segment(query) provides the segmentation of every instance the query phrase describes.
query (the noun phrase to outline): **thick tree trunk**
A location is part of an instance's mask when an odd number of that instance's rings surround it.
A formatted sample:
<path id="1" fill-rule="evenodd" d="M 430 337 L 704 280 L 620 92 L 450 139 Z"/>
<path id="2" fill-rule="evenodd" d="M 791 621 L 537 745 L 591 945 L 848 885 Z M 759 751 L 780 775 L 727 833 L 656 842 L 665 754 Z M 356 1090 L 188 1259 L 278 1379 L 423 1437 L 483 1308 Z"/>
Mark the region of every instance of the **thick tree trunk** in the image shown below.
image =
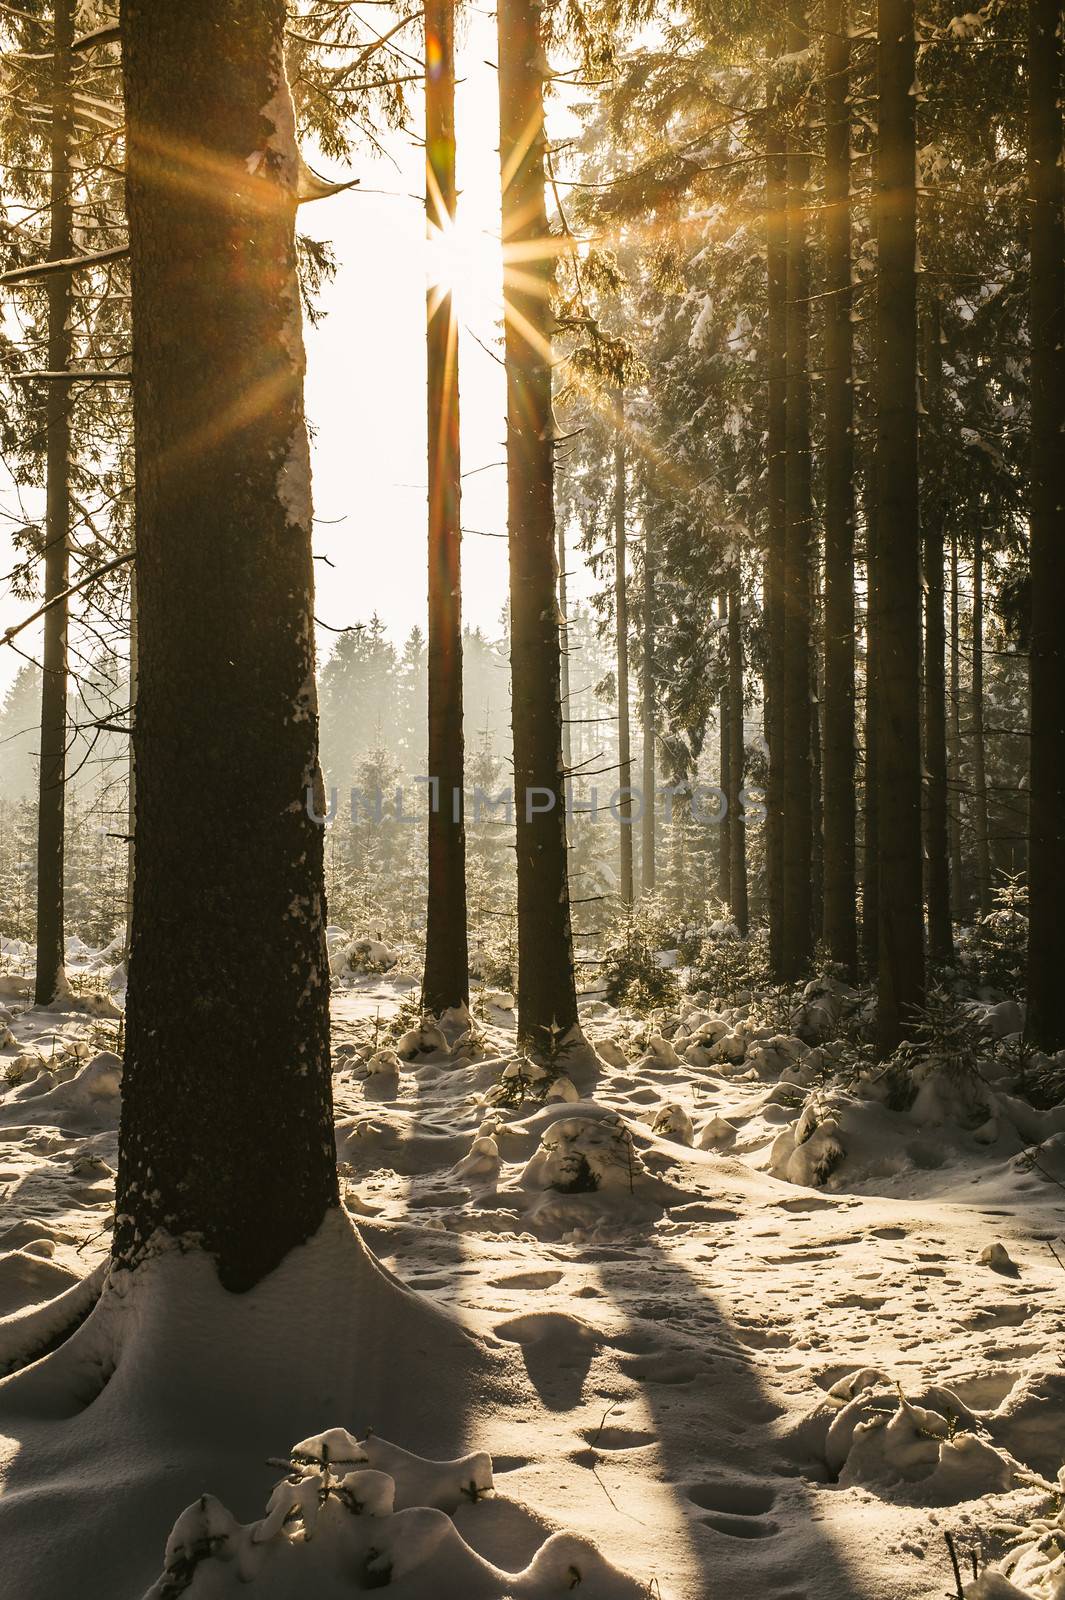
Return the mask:
<path id="1" fill-rule="evenodd" d="M 879 868 L 878 1047 L 883 1055 L 894 1049 L 924 997 L 924 935 L 921 832 L 920 712 L 921 609 L 917 407 L 915 34 L 913 0 L 878 0 L 878 146 L 876 189 L 879 275 L 876 338 L 878 514 L 877 611 L 878 615 L 877 756 Z"/>
<path id="2" fill-rule="evenodd" d="M 830 959 L 852 980 L 857 974 L 855 721 L 854 480 L 855 475 L 851 255 L 849 69 L 848 5 L 845 0 L 830 0 L 825 15 L 825 190 L 824 194 L 825 316 L 824 328 L 825 394 L 824 522 L 825 530 L 823 754 L 823 935 Z"/>
<path id="3" fill-rule="evenodd" d="M 982 507 L 977 499 L 972 576 L 972 605 L 971 622 L 972 644 L 971 701 L 971 723 L 977 892 L 978 909 L 981 915 L 986 915 L 991 906 L 990 830 L 988 800 L 984 703 L 984 646 L 983 599 L 984 577 Z"/>
<path id="4" fill-rule="evenodd" d="M 437 1017 L 448 1008 L 466 1008 L 469 996 L 465 859 L 461 588 L 461 482 L 459 424 L 458 329 L 448 285 L 430 285 L 427 300 L 428 452 L 428 776 L 436 781 L 430 787 L 426 943 L 422 1005 Z M 455 155 L 454 0 L 424 0 L 424 27 L 426 58 L 426 214 L 430 234 L 453 225 L 457 201 Z"/>
<path id="5" fill-rule="evenodd" d="M 620 896 L 624 905 L 631 905 L 634 899 L 631 739 L 629 701 L 629 640 L 627 566 L 627 485 L 624 434 L 624 398 L 620 392 L 615 396 L 614 489 L 613 505 L 615 573 L 614 582 L 617 684 L 619 775 L 619 830 Z"/>
<path id="6" fill-rule="evenodd" d="M 53 602 L 44 619 L 38 826 L 35 1004 L 48 1005 L 64 987 L 64 885 L 68 662 L 67 652 L 68 604 L 58 600 L 69 588 L 71 386 L 59 381 L 46 385 L 46 486 L 45 603 Z M 50 193 L 49 260 L 67 260 L 73 253 L 71 174 L 73 111 L 71 92 L 71 49 L 74 27 L 74 0 L 56 0 L 54 13 Z M 71 277 L 61 271 L 48 277 L 48 370 L 64 372 L 71 366 Z"/>
<path id="7" fill-rule="evenodd" d="M 1062 26 L 1059 0 L 1028 0 L 1028 178 L 1030 194 L 1031 501 L 1030 506 L 1032 598 L 1031 659 L 1031 760 L 1029 842 L 1030 938 L 1028 960 L 1028 1035 L 1041 1048 L 1054 1051 L 1065 1045 L 1065 928 L 1060 907 L 1065 889 L 1065 651 L 1061 618 L 1065 603 L 1065 225 L 1062 189 Z"/>
<path id="8" fill-rule="evenodd" d="M 950 540 L 951 599 L 950 604 L 950 664 L 948 732 L 948 768 L 950 801 L 948 818 L 950 846 L 950 880 L 953 920 L 961 923 L 964 919 L 967 905 L 965 893 L 962 842 L 962 749 L 960 699 L 960 620 L 958 543 L 956 531 L 952 530 Z"/>
<path id="9" fill-rule="evenodd" d="M 731 723 L 732 699 L 729 677 L 731 669 L 729 618 L 729 594 L 723 591 L 718 598 L 719 635 L 721 639 L 725 656 L 725 674 L 718 700 L 719 762 L 719 786 L 725 797 L 725 810 L 718 829 L 718 867 L 719 897 L 728 908 L 732 906 L 733 890 L 731 878 L 732 862 L 732 833 L 735 817 L 733 805 L 732 748 Z"/>
<path id="10" fill-rule="evenodd" d="M 782 689 L 783 805 L 783 884 L 781 969 L 784 980 L 794 982 L 808 971 L 813 952 L 812 877 L 811 666 L 811 579 L 813 524 L 810 423 L 809 340 L 810 270 L 807 215 L 809 168 L 809 133 L 793 114 L 788 136 L 787 193 L 786 345 L 787 349 L 786 415 L 786 531 L 784 589 L 784 656 Z M 787 47 L 791 55 L 806 49 L 810 38 L 804 0 L 789 0 Z"/>
<path id="11" fill-rule="evenodd" d="M 745 746 L 744 733 L 744 694 L 741 574 L 737 563 L 731 576 L 728 603 L 728 728 L 729 744 L 728 781 L 730 863 L 729 880 L 732 917 L 742 936 L 746 937 L 749 922 L 745 819 L 741 796 L 744 786 Z"/>
<path id="12" fill-rule="evenodd" d="M 217 1257 L 222 1282 L 234 1291 L 251 1287 L 316 1230 L 338 1198 L 332 1120 L 322 827 L 308 815 L 307 790 L 321 787 L 317 756 L 309 454 L 302 399 L 304 368 L 294 238 L 297 160 L 283 60 L 284 0 L 216 0 L 194 7 L 122 0 L 123 68 L 127 106 L 140 639 L 138 715 L 136 868 L 114 1254 L 121 1265 L 136 1266 L 159 1233 L 197 1241 Z"/>
<path id="13" fill-rule="evenodd" d="M 552 412 L 551 289 L 554 277 L 554 247 L 547 224 L 544 187 L 543 55 L 540 6 L 533 0 L 500 0 L 498 11 L 498 62 L 504 263 L 512 690 L 518 907 L 518 1036 L 521 1047 L 544 1054 L 577 1024 L 565 829 L 553 491 L 555 425 Z"/>
<path id="14" fill-rule="evenodd" d="M 925 887 L 928 912 L 928 950 L 931 961 L 947 964 L 953 957 L 949 861 L 945 658 L 944 540 L 943 535 L 944 498 L 941 487 L 944 464 L 940 445 L 942 422 L 942 365 L 939 297 L 933 295 L 929 308 L 924 345 L 925 409 L 924 489 L 922 521 L 925 606 L 924 679 L 924 807 Z"/>
<path id="15" fill-rule="evenodd" d="M 656 885 L 656 827 L 655 804 L 656 767 L 655 756 L 655 687 L 654 666 L 655 646 L 654 623 L 655 569 L 653 538 L 645 520 L 643 532 L 644 579 L 642 601 L 642 786 L 643 794 L 641 868 L 641 890 L 644 895 L 653 893 Z"/>
<path id="16" fill-rule="evenodd" d="M 782 119 L 770 64 L 769 107 L 766 135 L 767 377 L 767 551 L 764 578 L 767 655 L 764 688 L 765 730 L 769 751 L 769 770 L 766 800 L 766 865 L 771 975 L 779 982 L 783 976 L 783 762 L 784 588 L 786 528 L 787 278 L 787 172 Z"/>

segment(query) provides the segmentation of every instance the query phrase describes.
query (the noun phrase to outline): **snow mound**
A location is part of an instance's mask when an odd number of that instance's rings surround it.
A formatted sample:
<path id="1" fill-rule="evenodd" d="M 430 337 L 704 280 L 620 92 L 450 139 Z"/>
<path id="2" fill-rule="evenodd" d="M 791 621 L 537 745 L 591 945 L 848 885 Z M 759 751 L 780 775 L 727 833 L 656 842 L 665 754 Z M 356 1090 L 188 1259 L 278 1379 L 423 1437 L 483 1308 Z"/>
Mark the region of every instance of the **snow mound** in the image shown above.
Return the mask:
<path id="1" fill-rule="evenodd" d="M 1065 1591 L 1065 1510 L 1059 1510 L 1056 1516 L 1034 1520 L 1010 1552 L 964 1591 L 966 1600 L 1060 1600 Z M 1059 1496 L 1065 1489 L 1065 1472 L 1059 1479 Z"/>
<path id="2" fill-rule="evenodd" d="M 645 1591 L 607 1562 L 590 1543 L 566 1533 L 549 1536 L 523 1571 L 507 1573 L 477 1553 L 477 1515 L 467 1509 L 461 1534 L 452 1516 L 461 1507 L 472 1508 L 493 1491 L 491 1458 L 484 1451 L 449 1462 L 431 1462 L 374 1436 L 359 1441 L 343 1428 L 333 1428 L 293 1446 L 287 1475 L 276 1484 L 260 1520 L 242 1525 L 217 1498 L 205 1493 L 180 1515 L 166 1543 L 163 1574 L 144 1600 L 204 1600 L 248 1593 L 274 1600 L 297 1600 L 312 1593 L 316 1600 L 337 1600 L 366 1589 L 387 1587 L 401 1600 L 437 1600 L 444 1595 L 480 1600 L 546 1600 L 577 1588 L 591 1600 L 632 1600 Z"/>
<path id="3" fill-rule="evenodd" d="M 344 978 L 387 972 L 397 964 L 399 958 L 392 949 L 381 941 L 372 939 L 354 939 L 342 929 L 333 926 L 326 933 L 330 972 L 333 977 Z"/>
<path id="4" fill-rule="evenodd" d="M 524 1168 L 519 1181 L 524 1187 L 570 1194 L 616 1189 L 633 1192 L 638 1181 L 648 1178 L 627 1127 L 621 1117 L 572 1117 L 552 1122 L 542 1133 L 539 1148 Z"/>
<path id="5" fill-rule="evenodd" d="M 836 1409 L 825 1438 L 825 1460 L 830 1470 L 843 1486 L 866 1485 L 884 1492 L 915 1486 L 923 1503 L 954 1504 L 1010 1489 L 1019 1466 L 1007 1452 L 994 1444 L 986 1429 L 950 1389 L 931 1385 L 912 1401 L 882 1371 L 864 1369 L 839 1381 L 828 1391 L 827 1404 Z"/>
<path id="6" fill-rule="evenodd" d="M 0 1126 L 29 1124 L 91 1129 L 117 1126 L 122 1075 L 122 1059 L 111 1052 L 103 1052 L 81 1065 L 77 1056 L 72 1056 L 53 1069 L 46 1063 L 28 1065 L 26 1070 L 29 1075 L 0 1105 Z"/>

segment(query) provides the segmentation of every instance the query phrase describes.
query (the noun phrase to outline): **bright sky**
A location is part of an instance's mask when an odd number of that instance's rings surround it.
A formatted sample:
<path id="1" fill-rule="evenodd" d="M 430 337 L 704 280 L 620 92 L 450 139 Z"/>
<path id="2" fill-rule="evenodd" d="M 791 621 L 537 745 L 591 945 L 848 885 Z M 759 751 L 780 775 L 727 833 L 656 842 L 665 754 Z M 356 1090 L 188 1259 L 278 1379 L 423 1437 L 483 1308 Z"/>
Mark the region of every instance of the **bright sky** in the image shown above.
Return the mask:
<path id="1" fill-rule="evenodd" d="M 318 617 L 336 627 L 367 620 L 376 610 L 397 640 L 426 619 L 425 306 L 427 251 L 423 202 L 424 171 L 421 145 L 402 135 L 388 139 L 389 160 L 361 156 L 356 167 L 361 188 L 301 208 L 300 230 L 333 240 L 340 268 L 322 297 L 328 316 L 318 329 L 306 329 L 308 356 L 307 411 L 314 433 L 315 549 L 334 564 L 317 563 Z M 457 143 L 461 199 L 456 248 L 462 252 L 459 295 L 464 527 L 463 562 L 463 601 L 466 621 L 494 635 L 507 594 L 506 542 L 506 520 L 504 453 L 505 384 L 502 366 L 479 343 L 496 352 L 502 298 L 499 231 L 498 112 L 494 13 L 470 8 L 467 28 L 458 45 Z M 25 613 L 26 606 L 0 591 L 0 631 Z M 0 694 L 21 664 L 13 650 L 0 648 Z M 0 519 L 0 577 L 13 565 L 7 522 Z M 553 135 L 570 120 L 556 103 L 550 112 Z M 38 636 L 28 632 L 18 641 L 29 653 L 38 654 Z M 332 647 L 333 635 L 320 633 L 322 655 Z"/>

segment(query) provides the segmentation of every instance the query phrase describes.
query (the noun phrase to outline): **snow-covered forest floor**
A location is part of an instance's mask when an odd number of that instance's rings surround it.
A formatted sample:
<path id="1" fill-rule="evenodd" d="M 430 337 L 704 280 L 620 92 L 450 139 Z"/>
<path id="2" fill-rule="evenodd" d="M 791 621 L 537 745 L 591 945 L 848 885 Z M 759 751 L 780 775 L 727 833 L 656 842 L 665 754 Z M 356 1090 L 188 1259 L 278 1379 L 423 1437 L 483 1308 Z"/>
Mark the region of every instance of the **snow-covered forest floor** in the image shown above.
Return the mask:
<path id="1" fill-rule="evenodd" d="M 92 1559 L 70 1594 L 138 1600 L 162 1570 L 165 1536 L 195 1493 L 216 1493 L 241 1523 L 261 1516 L 286 1451 L 329 1421 L 361 1438 L 386 1420 L 393 1445 L 491 1454 L 494 1495 L 483 1460 L 434 1476 L 370 1439 L 362 1480 L 385 1472 L 436 1531 L 408 1521 L 360 1552 L 360 1582 L 342 1581 L 334 1500 L 325 1499 L 313 1555 L 299 1482 L 266 1532 L 238 1533 L 219 1507 L 171 1549 L 201 1547 L 189 1595 L 341 1595 L 390 1580 L 397 1596 L 564 1594 L 659 1595 L 666 1600 L 927 1600 L 958 1592 L 945 1535 L 952 1535 L 967 1595 L 1058 1600 L 1065 1592 L 1065 1533 L 1058 1476 L 1065 1463 L 1065 1105 L 1037 1108 L 1020 1095 L 1001 1040 L 1020 1020 L 1013 1002 L 972 1007 L 989 1043 L 975 1071 L 933 1059 L 914 1067 L 906 1095 L 878 1069 L 842 1066 L 848 995 L 830 987 L 791 1011 L 770 993 L 727 1008 L 698 993 L 638 1021 L 586 996 L 582 1022 L 592 1049 L 565 1054 L 551 1091 L 516 1058 L 509 996 L 481 994 L 471 1028 L 417 1029 L 410 979 L 345 975 L 333 999 L 336 1130 L 345 1201 L 370 1248 L 389 1271 L 472 1330 L 506 1380 L 500 1401 L 486 1402 L 446 1338 L 417 1334 L 418 1373 L 403 1364 L 401 1328 L 373 1328 L 376 1354 L 346 1345 L 351 1365 L 412 1396 L 373 1395 L 359 1414 L 301 1415 L 296 1377 L 281 1407 L 264 1394 L 260 1433 L 232 1441 L 212 1478 L 210 1456 L 179 1462 L 154 1458 L 147 1399 L 122 1468 L 99 1492 L 131 1496 L 124 1549 Z M 19 1344 L 18 1328 L 105 1261 L 112 1217 L 120 1082 L 121 982 L 108 957 L 83 950 L 71 967 L 81 997 L 46 1012 L 32 1009 L 10 952 L 0 996 L 0 1318 L 0 1359 Z M 22 1433 L 0 1414 L 7 1495 L 30 1500 L 71 1467 L 63 1430 L 76 1426 L 40 1384 L 18 1403 L 38 1431 Z M 254 1354 L 202 1354 L 206 1391 Z M 301 1480 L 322 1505 L 321 1445 L 311 1442 Z M 302 1580 L 262 1547 L 279 1540 L 306 1553 Z M 288 1303 L 268 1280 L 248 1298 L 284 1321 Z M 433 1420 L 418 1439 L 397 1436 L 395 1420 L 420 1408 Z M 568 1539 L 545 1542 L 558 1531 L 592 1540 L 603 1561 Z M 152 1495 L 138 1500 L 137 1481 L 155 1475 Z M 446 1512 L 451 1543 L 434 1547 Z M 174 1403 L 195 1381 L 174 1380 Z"/>

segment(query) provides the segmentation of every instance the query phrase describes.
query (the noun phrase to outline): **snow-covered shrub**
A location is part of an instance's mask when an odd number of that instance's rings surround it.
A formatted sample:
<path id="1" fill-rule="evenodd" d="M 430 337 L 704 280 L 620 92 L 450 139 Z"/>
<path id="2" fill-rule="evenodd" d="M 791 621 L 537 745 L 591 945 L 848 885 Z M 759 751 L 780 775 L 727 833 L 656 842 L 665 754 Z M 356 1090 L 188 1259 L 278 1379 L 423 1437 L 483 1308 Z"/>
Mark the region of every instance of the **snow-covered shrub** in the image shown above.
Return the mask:
<path id="1" fill-rule="evenodd" d="M 742 938 L 722 907 L 722 915 L 710 922 L 695 959 L 691 964 L 688 986 L 691 991 L 705 990 L 719 998 L 722 1003 L 731 1004 L 768 984 L 770 978 L 768 934 L 765 928 L 753 929 L 747 938 Z"/>
<path id="2" fill-rule="evenodd" d="M 591 1600 L 638 1600 L 642 1588 L 613 1567 L 588 1542 L 566 1533 L 548 1536 L 525 1568 L 507 1573 L 479 1554 L 463 1535 L 476 1522 L 478 1505 L 493 1491 L 492 1460 L 484 1451 L 450 1462 L 427 1461 L 374 1436 L 360 1441 L 340 1427 L 294 1445 L 287 1473 L 273 1489 L 261 1520 L 242 1525 L 217 1498 L 205 1493 L 180 1515 L 166 1544 L 163 1573 L 144 1600 L 251 1595 L 270 1600 L 302 1594 L 323 1599 L 387 1587 L 407 1600 L 430 1600 L 469 1593 L 481 1600 L 546 1600 L 577 1588 Z"/>
<path id="3" fill-rule="evenodd" d="M 680 997 L 674 970 L 662 965 L 659 952 L 669 947 L 670 929 L 666 926 L 661 908 L 654 899 L 646 899 L 636 906 L 624 908 L 605 948 L 600 968 L 600 977 L 610 1003 L 638 1015 L 645 1015 L 655 1008 L 673 1003 Z"/>
<path id="4" fill-rule="evenodd" d="M 485 1105 L 513 1108 L 546 1102 L 553 1077 L 545 1066 L 524 1056 L 520 1056 L 507 1063 L 498 1082 L 487 1093 L 484 1098 Z"/>
<path id="5" fill-rule="evenodd" d="M 980 985 L 996 989 L 1010 995 L 1023 994 L 1027 962 L 1028 924 L 1028 893 L 1026 884 L 1020 875 L 1004 875 L 1002 883 L 992 892 L 992 910 L 979 918 L 962 946 L 963 970 Z"/>
<path id="6" fill-rule="evenodd" d="M 594 1192 L 607 1188 L 633 1189 L 637 1175 L 643 1176 L 644 1169 L 627 1127 L 620 1117 L 569 1117 L 550 1124 L 541 1135 L 540 1146 L 523 1170 L 519 1182 L 524 1186 L 573 1194 Z"/>
<path id="7" fill-rule="evenodd" d="M 487 922 L 474 930 L 470 939 L 469 960 L 470 976 L 489 988 L 510 991 L 515 990 L 517 977 L 516 916 L 505 915 L 489 918 Z"/>
<path id="8" fill-rule="evenodd" d="M 986 1429 L 951 1390 L 931 1384 L 912 1400 L 884 1373 L 876 1369 L 864 1369 L 839 1380 L 827 1393 L 826 1405 L 835 1410 L 825 1437 L 825 1460 L 830 1472 L 844 1485 L 866 1484 L 883 1491 L 919 1483 L 923 1500 L 947 1505 L 1010 1489 L 1019 1466 L 1010 1455 L 993 1443 Z"/>
<path id="9" fill-rule="evenodd" d="M 1057 1512 L 1034 1519 L 1016 1538 L 1007 1554 L 984 1571 L 973 1584 L 964 1589 L 965 1600 L 1060 1600 L 1065 1590 L 1065 1468 L 1058 1475 Z"/>

